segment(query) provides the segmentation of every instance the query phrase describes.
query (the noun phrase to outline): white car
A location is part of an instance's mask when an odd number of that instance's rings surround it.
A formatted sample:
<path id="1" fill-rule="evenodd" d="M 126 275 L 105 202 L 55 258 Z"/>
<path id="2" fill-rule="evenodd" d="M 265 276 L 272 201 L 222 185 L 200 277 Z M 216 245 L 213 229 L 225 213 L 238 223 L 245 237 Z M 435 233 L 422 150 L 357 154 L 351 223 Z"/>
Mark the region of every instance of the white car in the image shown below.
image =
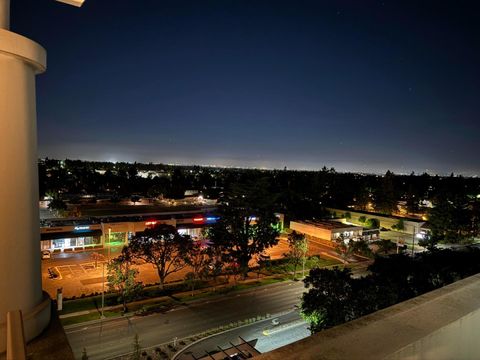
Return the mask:
<path id="1" fill-rule="evenodd" d="M 51 252 L 48 250 L 45 250 L 41 251 L 41 258 L 42 260 L 47 259 L 51 259 Z"/>

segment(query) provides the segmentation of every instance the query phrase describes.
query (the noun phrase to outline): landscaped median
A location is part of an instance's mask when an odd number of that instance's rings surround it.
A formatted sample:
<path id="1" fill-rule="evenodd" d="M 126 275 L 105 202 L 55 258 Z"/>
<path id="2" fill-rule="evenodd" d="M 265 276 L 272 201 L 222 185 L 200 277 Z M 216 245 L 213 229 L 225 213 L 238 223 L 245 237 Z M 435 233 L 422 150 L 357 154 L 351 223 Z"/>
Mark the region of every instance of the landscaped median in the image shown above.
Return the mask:
<path id="1" fill-rule="evenodd" d="M 229 284 L 225 285 L 221 285 L 215 288 L 205 288 L 193 291 L 193 296 L 191 291 L 169 294 L 171 295 L 141 300 L 129 303 L 128 308 L 129 312 L 124 315 L 122 305 L 105 306 L 103 314 L 107 318 L 136 315 L 141 316 L 153 313 L 168 311 L 176 305 L 187 302 L 198 301 L 208 297 L 224 295 L 232 292 L 243 291 L 257 287 L 276 283 L 288 280 L 288 278 L 279 276 L 274 276 L 257 279 L 252 279 L 240 282 L 236 285 Z M 79 323 L 101 319 L 101 303 L 101 297 L 95 296 L 93 297 L 85 298 L 67 301 L 64 304 L 64 310 L 59 312 L 61 321 L 64 326 L 73 325 Z"/>

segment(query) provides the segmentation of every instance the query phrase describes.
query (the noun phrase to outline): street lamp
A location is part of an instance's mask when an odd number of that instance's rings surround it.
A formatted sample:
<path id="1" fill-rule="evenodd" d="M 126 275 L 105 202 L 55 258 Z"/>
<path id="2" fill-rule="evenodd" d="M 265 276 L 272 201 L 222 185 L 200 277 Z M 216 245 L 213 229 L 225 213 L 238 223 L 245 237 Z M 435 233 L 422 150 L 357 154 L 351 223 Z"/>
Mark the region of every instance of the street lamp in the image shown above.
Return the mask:
<path id="1" fill-rule="evenodd" d="M 101 319 L 104 319 L 104 308 L 105 290 L 105 260 L 102 265 L 102 296 L 101 315 Z"/>
<path id="2" fill-rule="evenodd" d="M 105 293 L 105 262 L 103 263 L 102 272 L 102 298 L 101 315 L 101 319 L 104 319 L 104 313 Z M 109 227 L 108 230 L 108 240 L 107 265 L 110 260 L 110 253 L 111 233 L 111 227 Z"/>
<path id="3" fill-rule="evenodd" d="M 416 233 L 414 229 L 413 233 L 413 237 L 412 248 L 412 258 L 414 255 L 415 241 Z"/>

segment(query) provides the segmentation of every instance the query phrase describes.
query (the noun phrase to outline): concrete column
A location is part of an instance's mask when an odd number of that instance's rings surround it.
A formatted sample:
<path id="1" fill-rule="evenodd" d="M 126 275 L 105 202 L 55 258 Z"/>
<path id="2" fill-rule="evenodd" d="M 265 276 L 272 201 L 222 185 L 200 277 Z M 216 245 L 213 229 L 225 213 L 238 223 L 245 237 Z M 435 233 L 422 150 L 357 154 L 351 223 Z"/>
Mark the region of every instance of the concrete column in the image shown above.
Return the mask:
<path id="1" fill-rule="evenodd" d="M 26 351 L 24 331 L 23 323 L 22 314 L 20 310 L 16 310 L 7 313 L 7 360 L 26 360 Z"/>
<path id="2" fill-rule="evenodd" d="M 2 232 L 0 239 L 0 353 L 6 350 L 6 313 L 12 310 L 22 310 L 25 334 L 27 342 L 37 336 L 48 325 L 50 318 L 50 299 L 43 294 L 42 287 L 40 260 L 40 246 L 38 196 L 36 114 L 35 75 L 46 70 L 46 51 L 36 43 L 24 37 L 0 28 L 0 200 L 0 228 Z"/>
<path id="3" fill-rule="evenodd" d="M 10 21 L 10 0 L 0 0 L 0 28 L 8 30 L 9 29 Z"/>

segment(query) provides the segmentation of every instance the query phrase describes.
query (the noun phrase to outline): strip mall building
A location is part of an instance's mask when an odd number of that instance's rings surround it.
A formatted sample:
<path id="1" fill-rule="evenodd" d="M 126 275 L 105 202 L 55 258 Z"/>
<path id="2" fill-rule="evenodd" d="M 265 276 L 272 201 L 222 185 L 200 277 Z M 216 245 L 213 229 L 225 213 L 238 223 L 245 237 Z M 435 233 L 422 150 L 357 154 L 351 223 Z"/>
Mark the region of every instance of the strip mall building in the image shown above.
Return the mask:
<path id="1" fill-rule="evenodd" d="M 101 248 L 108 244 L 118 246 L 125 244 L 138 233 L 144 231 L 147 227 L 158 224 L 167 224 L 176 227 L 179 233 L 197 237 L 201 234 L 203 228 L 215 223 L 218 218 L 213 214 L 212 209 L 201 209 L 191 211 L 155 213 L 128 215 L 95 217 L 87 219 L 59 219 L 49 220 L 46 226 L 40 227 L 41 241 L 41 250 L 48 250 L 54 252 L 81 250 L 92 248 Z"/>
<path id="2" fill-rule="evenodd" d="M 120 246 L 127 243 L 135 235 L 156 224 L 165 224 L 174 226 L 180 234 L 188 235 L 194 238 L 200 237 L 203 229 L 216 223 L 219 218 L 215 213 L 216 209 L 211 207 L 193 210 L 173 212 L 165 212 L 91 217 L 87 219 L 55 219 L 44 221 L 44 226 L 40 227 L 41 243 L 40 250 L 48 250 L 55 253 L 105 247 L 105 245 Z M 283 228 L 284 214 L 276 214 L 281 228 Z M 252 217 L 252 223 L 256 218 Z"/>

